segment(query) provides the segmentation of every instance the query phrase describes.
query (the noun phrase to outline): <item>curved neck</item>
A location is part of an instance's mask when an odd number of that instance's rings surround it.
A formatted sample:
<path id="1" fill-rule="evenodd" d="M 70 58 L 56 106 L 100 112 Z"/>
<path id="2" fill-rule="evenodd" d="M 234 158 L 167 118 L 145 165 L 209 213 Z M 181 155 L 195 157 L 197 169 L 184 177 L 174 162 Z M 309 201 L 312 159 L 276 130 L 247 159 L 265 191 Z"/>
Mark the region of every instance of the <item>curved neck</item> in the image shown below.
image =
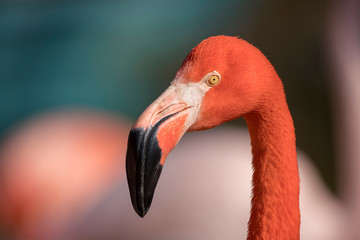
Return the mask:
<path id="1" fill-rule="evenodd" d="M 296 154 L 295 136 L 293 122 L 286 101 L 283 91 L 276 97 L 269 97 L 263 107 L 257 111 L 248 114 L 244 117 L 248 125 L 251 140 L 253 159 L 252 163 L 254 171 L 253 176 L 253 194 L 251 204 L 252 205 L 249 225 L 248 240 L 263 239 L 290 239 L 295 240 L 300 238 L 299 180 L 298 168 Z"/>

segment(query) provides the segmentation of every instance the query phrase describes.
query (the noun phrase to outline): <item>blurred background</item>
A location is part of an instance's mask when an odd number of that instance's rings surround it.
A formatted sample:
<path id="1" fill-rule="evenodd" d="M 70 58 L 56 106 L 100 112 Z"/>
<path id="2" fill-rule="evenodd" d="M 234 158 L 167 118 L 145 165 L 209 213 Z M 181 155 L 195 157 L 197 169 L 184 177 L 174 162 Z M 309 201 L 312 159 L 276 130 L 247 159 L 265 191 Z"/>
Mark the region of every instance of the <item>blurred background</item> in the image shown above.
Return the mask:
<path id="1" fill-rule="evenodd" d="M 335 1 L 236 0 L 219 1 L 215 0 L 151 1 L 34 1 L 12 1 L 0 3 L 0 188 L 0 224 L 0 239 L 71 239 L 67 234 L 79 231 L 74 225 L 86 226 L 81 219 L 95 218 L 103 206 L 112 202 L 116 206 L 114 195 L 124 194 L 124 201 L 128 200 L 123 165 L 129 126 L 140 114 L 169 84 L 188 52 L 203 39 L 215 35 L 228 35 L 239 36 L 256 46 L 265 54 L 274 66 L 285 85 L 288 103 L 294 119 L 298 146 L 313 166 L 320 181 L 328 194 L 343 206 L 355 206 L 351 189 L 346 189 L 350 181 L 359 181 L 346 170 L 356 169 L 351 161 L 359 159 L 357 147 L 360 142 L 356 119 L 360 120 L 358 115 L 347 115 L 360 107 L 360 99 L 355 97 L 360 91 L 359 54 L 359 4 L 357 0 Z M 116 223 L 121 224 L 121 212 L 117 218 L 113 216 L 112 230 L 106 229 L 117 237 L 126 236 L 116 232 Z M 244 120 L 235 120 L 228 125 L 246 128 Z M 92 238 L 85 234 L 83 239 L 113 239 L 110 234 L 105 237 Z M 76 224 L 69 222 L 74 220 L 75 211 L 84 206 L 82 213 L 76 213 Z M 57 224 L 50 224 L 56 214 L 60 214 Z M 50 201 L 58 201 L 48 208 L 56 210 L 44 210 Z M 42 199 L 39 204 L 29 198 L 35 196 Z M 120 239 L 145 239 L 134 235 Z M 68 192 L 56 197 L 63 186 Z M 37 214 L 42 207 L 44 212 L 40 218 Z M 26 211 L 27 205 L 31 205 L 31 214 Z M 68 205 L 64 206 L 60 199 L 66 199 Z M 86 203 L 80 199 L 92 199 L 91 203 Z M 74 214 L 70 219 L 64 212 Z M 32 174 L 31 166 L 38 166 Z M 72 195 L 76 203 L 69 203 Z M 40 225 L 43 232 L 37 236 Z M 56 184 L 51 182 L 56 174 Z M 346 121 L 346 116 L 350 116 L 351 122 Z M 73 239 L 81 239 L 81 233 Z"/>

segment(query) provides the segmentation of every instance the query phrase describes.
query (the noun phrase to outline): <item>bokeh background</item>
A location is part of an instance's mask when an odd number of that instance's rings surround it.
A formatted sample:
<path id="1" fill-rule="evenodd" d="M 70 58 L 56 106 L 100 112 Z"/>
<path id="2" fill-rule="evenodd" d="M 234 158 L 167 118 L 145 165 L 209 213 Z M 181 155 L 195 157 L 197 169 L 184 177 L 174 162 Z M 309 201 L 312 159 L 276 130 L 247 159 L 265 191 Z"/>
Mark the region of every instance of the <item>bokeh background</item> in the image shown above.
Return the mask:
<path id="1" fill-rule="evenodd" d="M 0 58 L 1 106 L 0 131 L 3 137 L 7 130 L 23 119 L 38 113 L 59 108 L 76 106 L 103 109 L 135 119 L 169 84 L 188 52 L 203 39 L 215 35 L 228 35 L 239 36 L 257 46 L 271 61 L 284 83 L 290 108 L 294 117 L 298 146 L 306 152 L 315 162 L 329 186 L 335 191 L 334 148 L 329 101 L 329 84 L 328 67 L 326 63 L 326 23 L 330 0 L 306 1 L 296 2 L 276 0 L 270 1 L 218 1 L 188 0 L 176 2 L 160 1 L 68 1 L 64 3 L 48 1 L 35 1 L 17 2 L 1 7 L 0 22 L 0 40 L 1 54 Z"/>
<path id="2" fill-rule="evenodd" d="M 329 39 L 335 6 L 342 6 L 341 1 L 317 0 L 292 1 L 278 0 L 267 1 L 263 0 L 233 0 L 133 1 L 108 0 L 100 1 L 36 1 L 11 1 L 0 3 L 0 143 L 5 146 L 13 134 L 32 120 L 53 112 L 70 110 L 74 112 L 91 111 L 118 117 L 128 125 L 168 86 L 188 52 L 203 39 L 215 35 L 228 35 L 239 36 L 256 46 L 269 58 L 285 85 L 288 103 L 294 119 L 297 137 L 297 147 L 303 150 L 315 165 L 322 179 L 333 194 L 339 196 L 339 175 L 337 159 L 334 98 L 336 75 L 333 69 L 335 64 Z M 246 126 L 244 120 L 236 120 L 228 124 Z M 358 1 L 344 1 L 344 3 L 353 2 L 359 14 Z M 2 229 L 4 240 L 10 230 Z M 88 119 L 83 116 L 79 119 Z"/>

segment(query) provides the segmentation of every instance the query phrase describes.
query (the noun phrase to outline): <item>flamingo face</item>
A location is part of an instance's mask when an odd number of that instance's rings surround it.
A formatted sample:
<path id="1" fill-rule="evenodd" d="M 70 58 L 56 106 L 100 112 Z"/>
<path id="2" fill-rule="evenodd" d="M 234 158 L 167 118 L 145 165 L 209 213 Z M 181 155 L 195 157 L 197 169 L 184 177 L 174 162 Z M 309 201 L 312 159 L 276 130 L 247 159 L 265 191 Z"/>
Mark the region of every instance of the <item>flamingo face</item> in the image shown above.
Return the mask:
<path id="1" fill-rule="evenodd" d="M 211 128 L 225 122 L 239 117 L 254 110 L 261 105 L 262 100 L 266 94 L 265 89 L 271 89 L 271 82 L 265 79 L 272 79 L 269 75 L 276 73 L 261 52 L 248 43 L 235 37 L 217 36 L 205 40 L 190 52 L 168 89 L 144 111 L 135 123 L 129 135 L 126 165 L 128 181 L 132 203 L 135 210 L 142 218 L 150 207 L 156 185 L 166 158 L 169 153 L 175 146 L 186 131 L 193 131 Z M 270 71 L 256 71 L 263 68 L 272 70 Z M 256 80 L 262 78 L 261 83 Z M 262 68 L 256 68 L 260 64 Z"/>
<path id="2" fill-rule="evenodd" d="M 205 93 L 212 87 L 213 82 L 219 81 L 221 76 L 215 71 L 206 75 L 202 80 L 197 83 L 181 83 L 174 81 L 166 91 L 153 103 L 148 107 L 135 123 L 129 135 L 126 166 L 127 168 L 127 174 L 131 197 L 134 208 L 140 216 L 144 216 L 149 208 L 151 203 L 153 194 L 165 160 L 168 154 L 175 146 L 185 132 L 196 122 Z"/>

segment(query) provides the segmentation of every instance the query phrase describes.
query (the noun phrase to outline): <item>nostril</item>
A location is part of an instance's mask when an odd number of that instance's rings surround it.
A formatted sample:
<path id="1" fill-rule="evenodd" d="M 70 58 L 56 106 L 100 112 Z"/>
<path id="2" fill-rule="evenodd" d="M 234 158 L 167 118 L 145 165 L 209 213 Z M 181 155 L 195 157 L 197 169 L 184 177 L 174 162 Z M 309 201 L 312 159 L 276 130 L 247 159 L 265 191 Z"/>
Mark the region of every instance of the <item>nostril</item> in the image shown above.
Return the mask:
<path id="1" fill-rule="evenodd" d="M 174 105 L 176 104 L 170 104 L 170 105 L 162 109 L 163 106 L 160 106 L 160 110 L 161 109 L 157 114 L 164 114 L 169 111 L 170 108 Z"/>
<path id="2" fill-rule="evenodd" d="M 157 111 L 157 115 L 164 114 L 162 115 L 166 115 L 166 113 L 170 111 L 171 112 L 177 112 L 188 107 L 186 103 L 174 103 L 162 109 L 161 107 L 158 113 Z"/>

